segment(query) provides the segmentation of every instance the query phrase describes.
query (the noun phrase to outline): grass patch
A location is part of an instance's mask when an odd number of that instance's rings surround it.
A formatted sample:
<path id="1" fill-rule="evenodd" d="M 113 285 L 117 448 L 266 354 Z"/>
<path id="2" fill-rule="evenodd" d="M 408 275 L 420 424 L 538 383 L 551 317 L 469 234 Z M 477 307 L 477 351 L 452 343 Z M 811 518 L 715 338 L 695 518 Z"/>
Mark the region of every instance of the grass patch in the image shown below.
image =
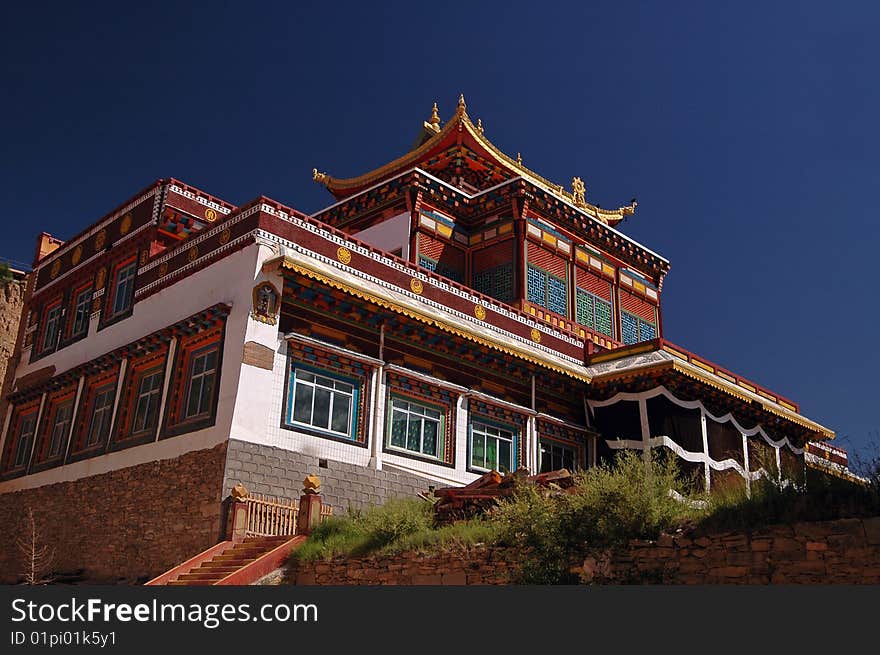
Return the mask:
<path id="1" fill-rule="evenodd" d="M 683 526 L 697 526 L 706 532 L 744 530 L 774 524 L 880 514 L 880 484 L 860 485 L 824 475 L 808 478 L 806 489 L 762 479 L 752 482 L 750 495 L 743 487 L 717 490 L 707 497 L 698 490 L 697 482 L 682 475 L 676 456 L 666 451 L 654 450 L 646 460 L 639 452 L 623 451 L 613 461 L 576 474 L 574 486 L 565 493 L 555 493 L 534 484 L 519 484 L 512 496 L 502 499 L 495 508 L 476 518 L 439 527 L 434 524 L 433 505 L 420 499 L 394 500 L 380 506 L 325 520 L 292 556 L 302 561 L 415 551 L 424 552 L 464 552 L 478 544 L 510 546 L 520 557 L 517 581 L 529 584 L 556 584 L 577 582 L 569 572 L 572 559 L 583 552 L 584 547 L 619 547 L 634 539 L 656 539 L 662 532 L 672 532 Z M 676 490 L 681 496 L 675 497 L 669 490 Z"/>
<path id="2" fill-rule="evenodd" d="M 372 507 L 364 511 L 352 511 L 346 516 L 328 518 L 315 529 L 308 540 L 292 554 L 297 559 L 306 561 L 343 556 L 357 557 L 372 554 L 389 554 L 410 550 L 425 552 L 447 550 L 464 550 L 478 543 L 494 543 L 496 528 L 485 520 L 477 519 L 435 528 L 432 504 L 420 499 L 394 499 L 381 506 Z"/>

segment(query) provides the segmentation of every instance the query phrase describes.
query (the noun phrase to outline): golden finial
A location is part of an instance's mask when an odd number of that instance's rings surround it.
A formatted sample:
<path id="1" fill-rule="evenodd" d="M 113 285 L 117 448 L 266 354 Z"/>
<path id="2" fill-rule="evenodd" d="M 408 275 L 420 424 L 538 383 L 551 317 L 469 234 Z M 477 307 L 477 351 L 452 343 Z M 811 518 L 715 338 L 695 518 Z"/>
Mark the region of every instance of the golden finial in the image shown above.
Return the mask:
<path id="1" fill-rule="evenodd" d="M 519 152 L 517 152 L 516 162 L 518 165 L 522 165 L 522 160 L 521 153 Z"/>
<path id="2" fill-rule="evenodd" d="M 572 181 L 572 198 L 574 206 L 582 207 L 586 205 L 585 196 L 585 185 L 580 177 L 574 177 Z"/>
<path id="3" fill-rule="evenodd" d="M 477 128 L 478 132 L 482 135 L 484 131 L 484 130 L 481 119 L 478 118 L 477 124 Z"/>
<path id="4" fill-rule="evenodd" d="M 322 184 L 326 185 L 329 183 L 330 177 L 328 174 L 320 172 L 315 168 L 313 168 L 313 181 Z"/>
<path id="5" fill-rule="evenodd" d="M 463 93 L 461 93 L 458 102 L 458 108 L 463 111 L 467 108 L 466 107 L 465 98 Z"/>
<path id="6" fill-rule="evenodd" d="M 432 112 L 431 118 L 429 119 L 429 123 L 437 128 L 439 128 L 440 123 L 440 119 L 437 102 L 434 102 Z"/>

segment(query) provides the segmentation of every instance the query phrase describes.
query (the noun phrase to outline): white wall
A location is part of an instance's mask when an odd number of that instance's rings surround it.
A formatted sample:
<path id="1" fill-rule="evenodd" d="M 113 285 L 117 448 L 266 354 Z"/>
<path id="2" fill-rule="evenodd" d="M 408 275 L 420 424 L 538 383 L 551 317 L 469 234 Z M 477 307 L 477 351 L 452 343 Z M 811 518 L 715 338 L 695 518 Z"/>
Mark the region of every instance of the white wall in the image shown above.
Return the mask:
<path id="1" fill-rule="evenodd" d="M 17 377 L 54 363 L 57 374 L 170 325 L 217 303 L 231 304 L 231 311 L 227 319 L 217 412 L 214 426 L 171 438 L 137 446 L 0 483 L 0 493 L 76 479 L 160 459 L 169 459 L 191 451 L 214 447 L 228 438 L 238 391 L 244 337 L 250 323 L 249 314 L 252 303 L 252 290 L 258 269 L 257 258 L 259 246 L 254 244 L 236 252 L 215 263 L 136 303 L 132 316 L 97 333 L 91 332 L 87 338 L 29 365 L 25 363 L 16 372 Z"/>
<path id="2" fill-rule="evenodd" d="M 353 235 L 359 239 L 382 250 L 390 252 L 402 247 L 402 258 L 409 259 L 410 227 L 410 213 L 405 213 L 393 217 Z"/>

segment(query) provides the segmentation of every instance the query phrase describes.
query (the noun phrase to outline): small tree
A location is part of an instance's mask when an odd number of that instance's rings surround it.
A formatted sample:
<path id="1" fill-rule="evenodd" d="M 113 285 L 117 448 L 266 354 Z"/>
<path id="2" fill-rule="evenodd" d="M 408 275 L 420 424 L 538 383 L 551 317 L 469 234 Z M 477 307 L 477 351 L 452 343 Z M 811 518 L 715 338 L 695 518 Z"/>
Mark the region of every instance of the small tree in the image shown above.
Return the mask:
<path id="1" fill-rule="evenodd" d="M 0 261 L 0 283 L 11 281 L 14 277 L 7 262 Z"/>
<path id="2" fill-rule="evenodd" d="M 44 543 L 43 536 L 38 527 L 32 508 L 28 507 L 27 513 L 22 522 L 21 534 L 16 540 L 16 545 L 22 557 L 23 570 L 21 574 L 26 584 L 32 585 L 48 584 L 54 580 L 50 575 L 55 559 L 55 550 Z"/>

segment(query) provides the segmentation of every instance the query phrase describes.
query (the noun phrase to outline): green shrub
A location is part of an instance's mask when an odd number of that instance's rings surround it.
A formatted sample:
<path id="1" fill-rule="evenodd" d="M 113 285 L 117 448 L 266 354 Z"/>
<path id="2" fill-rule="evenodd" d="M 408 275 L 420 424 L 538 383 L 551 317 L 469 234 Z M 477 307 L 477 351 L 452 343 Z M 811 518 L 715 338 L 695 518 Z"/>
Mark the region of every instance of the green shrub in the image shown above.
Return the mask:
<path id="1" fill-rule="evenodd" d="M 599 466 L 577 474 L 574 488 L 567 494 L 553 495 L 531 485 L 522 485 L 512 497 L 501 502 L 491 514 L 491 521 L 498 523 L 500 540 L 523 551 L 527 555 L 521 565 L 520 581 L 529 584 L 555 584 L 575 581 L 569 572 L 571 555 L 580 553 L 585 543 L 594 546 L 614 546 L 635 538 L 654 539 L 661 533 L 694 518 L 700 512 L 669 494 L 671 489 L 688 489 L 689 481 L 682 479 L 674 457 L 655 451 L 648 460 L 633 451 L 619 454 L 613 463 Z"/>

